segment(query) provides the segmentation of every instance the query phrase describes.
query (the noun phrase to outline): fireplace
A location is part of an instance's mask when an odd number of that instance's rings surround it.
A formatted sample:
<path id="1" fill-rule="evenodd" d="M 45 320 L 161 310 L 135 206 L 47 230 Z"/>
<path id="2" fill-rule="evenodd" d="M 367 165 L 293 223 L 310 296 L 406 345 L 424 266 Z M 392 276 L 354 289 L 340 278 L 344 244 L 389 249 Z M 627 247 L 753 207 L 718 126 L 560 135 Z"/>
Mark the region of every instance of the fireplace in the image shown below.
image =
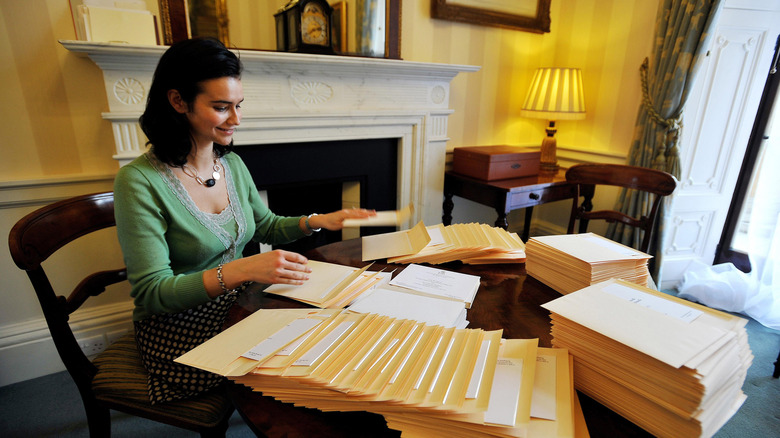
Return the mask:
<path id="1" fill-rule="evenodd" d="M 298 216 L 316 212 L 331 212 L 347 206 L 361 206 L 379 211 L 396 209 L 397 195 L 397 139 L 372 139 L 287 144 L 245 146 L 235 149 L 245 162 L 259 190 L 265 191 L 268 206 L 276 214 L 287 216 Z M 323 231 L 310 238 L 275 247 L 300 252 L 342 239 L 342 231 Z M 371 227 L 353 231 L 346 236 L 351 237 L 395 231 L 389 227 Z"/>
<path id="2" fill-rule="evenodd" d="M 416 212 L 404 228 L 421 221 L 430 224 L 440 223 L 447 136 L 447 123 L 449 114 L 450 82 L 458 73 L 478 71 L 479 67 L 381 59 L 240 50 L 239 55 L 245 67 L 242 79 L 244 88 L 243 121 L 233 140 L 241 156 L 250 156 L 266 148 L 278 150 L 310 143 L 312 148 L 327 148 L 342 141 L 365 140 L 388 140 L 395 146 L 395 199 L 392 208 L 399 208 L 413 202 Z M 143 110 L 153 71 L 165 46 L 137 46 L 77 41 L 61 41 L 62 45 L 79 56 L 87 56 L 102 69 L 109 111 L 101 115 L 112 124 L 116 146 L 109 152 L 122 165 L 145 151 L 145 138 L 136 121 Z M 329 153 L 339 161 L 348 159 L 349 155 Z M 372 151 L 369 141 L 360 146 Z M 263 179 L 259 172 L 255 177 Z"/>

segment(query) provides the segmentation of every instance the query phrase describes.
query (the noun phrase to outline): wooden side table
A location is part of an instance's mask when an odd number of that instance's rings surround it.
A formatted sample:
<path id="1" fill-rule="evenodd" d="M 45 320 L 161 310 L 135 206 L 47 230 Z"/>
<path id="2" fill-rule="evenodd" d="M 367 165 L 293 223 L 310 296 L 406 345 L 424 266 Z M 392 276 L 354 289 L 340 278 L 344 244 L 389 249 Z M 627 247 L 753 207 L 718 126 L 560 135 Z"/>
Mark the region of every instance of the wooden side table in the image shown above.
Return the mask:
<path id="1" fill-rule="evenodd" d="M 523 232 L 521 238 L 525 242 L 529 239 L 530 225 L 534 206 L 544 203 L 574 198 L 578 194 L 576 185 L 567 183 L 565 179 L 565 169 L 561 168 L 557 173 L 541 173 L 537 175 L 519 178 L 490 181 L 479 180 L 450 171 L 445 172 L 443 212 L 442 221 L 444 225 L 450 225 L 452 221 L 452 212 L 454 204 L 452 199 L 454 195 L 485 205 L 493 207 L 499 215 L 494 225 L 505 229 L 508 228 L 507 214 L 513 210 L 525 208 L 525 220 Z M 594 192 L 590 190 L 582 194 L 589 206 Z"/>

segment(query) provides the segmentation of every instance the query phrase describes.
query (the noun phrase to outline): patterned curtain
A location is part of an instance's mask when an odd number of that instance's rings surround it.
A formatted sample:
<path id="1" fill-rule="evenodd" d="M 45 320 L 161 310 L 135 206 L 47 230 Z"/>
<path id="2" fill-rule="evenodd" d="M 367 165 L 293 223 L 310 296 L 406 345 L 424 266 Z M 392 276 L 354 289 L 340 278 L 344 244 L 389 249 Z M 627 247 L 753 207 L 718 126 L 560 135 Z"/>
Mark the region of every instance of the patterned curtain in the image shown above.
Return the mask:
<path id="1" fill-rule="evenodd" d="M 638 112 L 634 135 L 626 164 L 666 171 L 679 179 L 680 175 L 679 150 L 682 111 L 707 49 L 723 0 L 661 0 L 656 19 L 656 31 L 652 56 L 644 61 L 640 69 L 643 92 L 643 100 Z M 649 253 L 654 256 L 652 273 L 656 284 L 660 284 L 666 213 L 669 209 L 668 199 L 660 208 Z M 629 190 L 622 190 L 614 209 L 636 217 L 648 214 L 651 206 L 649 195 Z M 632 247 L 638 247 L 643 237 L 641 232 L 623 224 L 613 223 L 608 228 L 607 237 Z"/>

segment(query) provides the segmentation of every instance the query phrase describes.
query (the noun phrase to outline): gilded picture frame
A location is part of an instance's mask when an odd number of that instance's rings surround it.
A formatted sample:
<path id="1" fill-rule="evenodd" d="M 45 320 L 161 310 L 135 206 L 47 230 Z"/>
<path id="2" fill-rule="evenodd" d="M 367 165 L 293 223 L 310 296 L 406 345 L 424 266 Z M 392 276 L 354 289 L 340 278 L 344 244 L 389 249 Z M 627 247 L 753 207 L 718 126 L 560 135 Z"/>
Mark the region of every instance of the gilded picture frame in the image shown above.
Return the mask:
<path id="1" fill-rule="evenodd" d="M 338 52 L 343 53 L 347 53 L 348 49 L 348 34 L 347 1 L 341 1 L 331 5 L 333 8 L 332 20 L 333 36 L 333 48 Z"/>
<path id="2" fill-rule="evenodd" d="M 539 33 L 550 32 L 550 0 L 432 0 L 432 17 L 440 19 L 519 30 L 528 32 Z"/>

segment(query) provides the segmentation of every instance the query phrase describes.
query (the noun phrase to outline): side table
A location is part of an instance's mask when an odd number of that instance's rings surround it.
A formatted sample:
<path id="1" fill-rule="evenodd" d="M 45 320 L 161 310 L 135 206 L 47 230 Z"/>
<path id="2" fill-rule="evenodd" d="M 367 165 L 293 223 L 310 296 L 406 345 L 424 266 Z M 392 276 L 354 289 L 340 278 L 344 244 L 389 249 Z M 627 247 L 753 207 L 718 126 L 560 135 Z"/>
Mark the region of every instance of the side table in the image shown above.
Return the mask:
<path id="1" fill-rule="evenodd" d="M 442 221 L 444 225 L 450 225 L 452 221 L 452 213 L 454 206 L 452 199 L 454 195 L 485 205 L 493 207 L 499 215 L 494 225 L 505 229 L 508 228 L 507 214 L 513 210 L 525 208 L 525 220 L 523 232 L 521 238 L 525 243 L 529 239 L 530 225 L 534 206 L 544 203 L 574 198 L 577 194 L 577 188 L 575 184 L 567 183 L 565 177 L 565 169 L 561 168 L 557 173 L 541 173 L 536 175 L 519 178 L 488 181 L 479 180 L 450 171 L 445 172 L 443 212 Z M 592 188 L 581 195 L 585 197 L 586 205 L 591 205 L 593 194 Z"/>

